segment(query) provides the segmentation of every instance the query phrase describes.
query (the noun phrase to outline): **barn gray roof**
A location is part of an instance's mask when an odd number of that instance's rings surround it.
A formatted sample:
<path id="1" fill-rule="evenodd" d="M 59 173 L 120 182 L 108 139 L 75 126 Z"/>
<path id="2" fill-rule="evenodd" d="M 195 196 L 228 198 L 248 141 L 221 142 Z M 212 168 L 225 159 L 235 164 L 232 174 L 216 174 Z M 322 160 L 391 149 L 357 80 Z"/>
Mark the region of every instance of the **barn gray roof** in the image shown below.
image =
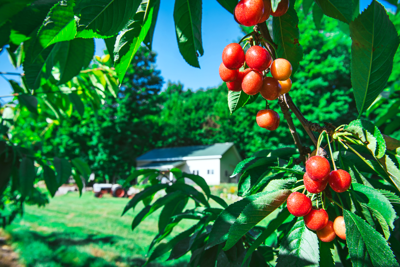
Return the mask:
<path id="1" fill-rule="evenodd" d="M 232 143 L 219 143 L 211 145 L 191 146 L 170 148 L 166 148 L 156 149 L 152 150 L 137 158 L 137 161 L 153 161 L 151 162 L 160 161 L 171 161 L 188 160 L 196 158 L 219 158 L 230 148 L 235 145 Z"/>

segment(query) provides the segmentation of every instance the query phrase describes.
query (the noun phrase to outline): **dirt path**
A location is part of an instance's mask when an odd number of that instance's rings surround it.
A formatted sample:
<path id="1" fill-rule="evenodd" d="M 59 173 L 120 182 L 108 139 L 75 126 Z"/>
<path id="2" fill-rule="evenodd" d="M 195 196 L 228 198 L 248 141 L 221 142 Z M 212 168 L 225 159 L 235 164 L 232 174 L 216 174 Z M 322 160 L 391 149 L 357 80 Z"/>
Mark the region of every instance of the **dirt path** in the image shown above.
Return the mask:
<path id="1" fill-rule="evenodd" d="M 9 237 L 4 232 L 0 230 L 0 267 L 23 267 L 23 265 L 19 264 L 18 261 L 18 254 L 13 251 L 11 247 L 12 246 L 9 246 L 7 240 L 8 242 Z"/>

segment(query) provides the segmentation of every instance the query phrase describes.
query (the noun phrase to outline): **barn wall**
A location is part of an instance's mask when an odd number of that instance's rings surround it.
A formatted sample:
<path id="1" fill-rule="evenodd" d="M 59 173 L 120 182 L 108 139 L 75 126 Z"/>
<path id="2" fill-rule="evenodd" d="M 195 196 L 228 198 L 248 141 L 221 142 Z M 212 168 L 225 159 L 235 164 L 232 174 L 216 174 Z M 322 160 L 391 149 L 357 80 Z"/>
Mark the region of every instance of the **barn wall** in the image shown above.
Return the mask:
<path id="1" fill-rule="evenodd" d="M 220 171 L 221 183 L 234 183 L 238 181 L 234 178 L 230 178 L 230 176 L 233 172 L 236 166 L 240 161 L 240 160 L 235 152 L 234 147 L 232 147 L 222 156 L 221 161 L 221 166 Z"/>
<path id="2" fill-rule="evenodd" d="M 204 178 L 209 185 L 216 185 L 220 184 L 220 159 L 207 159 L 205 160 L 187 160 L 185 164 L 181 167 L 179 168 L 183 171 L 189 173 L 196 174 Z"/>

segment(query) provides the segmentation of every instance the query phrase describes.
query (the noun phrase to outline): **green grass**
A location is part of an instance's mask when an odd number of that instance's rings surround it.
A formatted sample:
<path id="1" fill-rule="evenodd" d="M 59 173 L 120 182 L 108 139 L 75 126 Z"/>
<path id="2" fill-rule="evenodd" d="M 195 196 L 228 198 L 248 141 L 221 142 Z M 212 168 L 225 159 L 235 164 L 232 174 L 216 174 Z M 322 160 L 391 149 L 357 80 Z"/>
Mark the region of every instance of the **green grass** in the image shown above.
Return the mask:
<path id="1" fill-rule="evenodd" d="M 20 256 L 21 262 L 29 266 L 51 267 L 60 266 L 119 266 L 142 266 L 146 259 L 147 249 L 158 230 L 158 220 L 159 212 L 154 213 L 144 220 L 135 230 L 131 231 L 132 218 L 144 207 L 141 203 L 135 210 L 121 217 L 121 213 L 128 200 L 108 197 L 100 199 L 94 198 L 93 193 L 87 193 L 80 197 L 75 192 L 63 196 L 56 197 L 44 208 L 39 208 L 32 206 L 26 206 L 25 213 L 23 217 L 14 221 L 6 230 L 12 237 L 11 242 L 14 249 Z M 187 255 L 181 259 L 167 262 L 165 257 L 147 266 L 186 266 L 189 256 Z M 178 233 L 190 226 L 191 221 L 183 221 L 175 228 L 174 232 Z"/>

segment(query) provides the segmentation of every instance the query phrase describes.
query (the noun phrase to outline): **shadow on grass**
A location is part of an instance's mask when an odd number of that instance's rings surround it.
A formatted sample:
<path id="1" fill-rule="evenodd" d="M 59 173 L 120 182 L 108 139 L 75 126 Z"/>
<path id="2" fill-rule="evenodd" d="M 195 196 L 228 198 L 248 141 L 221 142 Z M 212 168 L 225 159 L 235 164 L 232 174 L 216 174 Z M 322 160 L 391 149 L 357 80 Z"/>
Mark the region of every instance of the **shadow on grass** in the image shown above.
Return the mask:
<path id="1" fill-rule="evenodd" d="M 99 267 L 114 267 L 118 265 L 137 267 L 144 265 L 146 259 L 133 256 L 128 256 L 135 254 L 124 239 L 119 236 L 87 234 L 78 231 L 68 232 L 55 232 L 48 234 L 27 230 L 15 229 L 12 233 L 12 243 L 15 244 L 20 255 L 27 267 L 34 267 L 38 266 L 55 267 L 63 266 L 68 267 L 84 267 L 88 266 Z M 187 266 L 186 262 L 179 262 L 168 266 L 180 267 Z M 147 265 L 150 267 L 160 267 L 166 265 L 161 263 L 152 263 Z M 69 227 L 68 231 L 73 230 Z"/>

